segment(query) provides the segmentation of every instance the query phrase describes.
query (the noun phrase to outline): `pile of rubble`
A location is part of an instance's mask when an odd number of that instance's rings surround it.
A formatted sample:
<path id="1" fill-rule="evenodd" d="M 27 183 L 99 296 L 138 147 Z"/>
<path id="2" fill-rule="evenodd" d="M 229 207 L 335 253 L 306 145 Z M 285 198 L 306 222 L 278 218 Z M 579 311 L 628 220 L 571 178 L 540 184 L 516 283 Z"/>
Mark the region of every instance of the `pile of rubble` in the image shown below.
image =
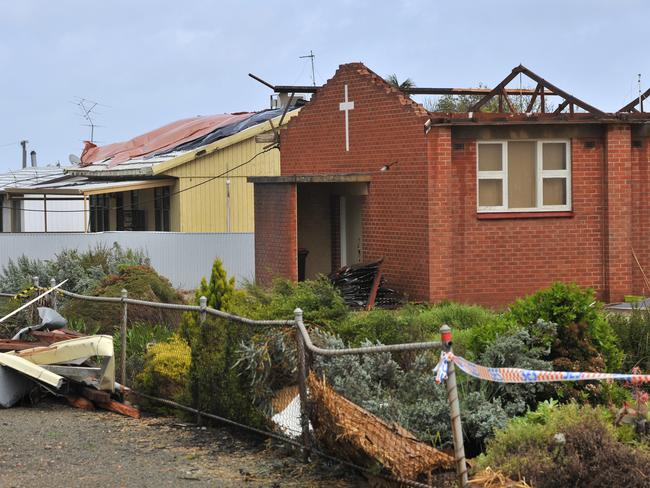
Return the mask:
<path id="1" fill-rule="evenodd" d="M 23 328 L 10 339 L 0 339 L 0 407 L 9 408 L 26 398 L 34 399 L 39 394 L 44 391 L 59 397 L 64 397 L 71 405 L 89 410 L 98 407 L 113 411 L 136 418 L 140 418 L 140 412 L 133 407 L 118 401 L 117 398 L 122 395 L 124 388 L 115 382 L 115 364 L 113 338 L 107 335 L 98 335 L 86 336 L 66 328 L 67 320 L 54 310 L 46 307 L 38 307 L 41 324 Z"/>
<path id="2" fill-rule="evenodd" d="M 383 308 L 395 308 L 401 305 L 405 299 L 396 291 L 387 287 L 382 271 L 383 259 L 375 262 L 346 266 L 331 274 L 329 278 L 332 283 L 340 292 L 349 307 L 370 310 L 376 306 Z"/>

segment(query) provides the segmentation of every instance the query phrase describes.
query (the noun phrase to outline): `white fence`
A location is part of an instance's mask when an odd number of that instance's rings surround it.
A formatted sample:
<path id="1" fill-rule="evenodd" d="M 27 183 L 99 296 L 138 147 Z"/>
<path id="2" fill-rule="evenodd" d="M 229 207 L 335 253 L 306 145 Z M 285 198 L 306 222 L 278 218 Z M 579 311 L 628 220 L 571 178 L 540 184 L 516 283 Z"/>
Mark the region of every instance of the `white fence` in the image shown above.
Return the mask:
<path id="1" fill-rule="evenodd" d="M 214 258 L 219 257 L 230 276 L 235 276 L 238 284 L 245 279 L 254 280 L 254 233 L 187 233 L 165 232 L 103 232 L 99 233 L 0 233 L 0 267 L 5 266 L 11 259 L 15 260 L 23 254 L 33 259 L 51 259 L 57 253 L 65 249 L 77 249 L 84 251 L 99 244 L 111 246 L 116 242 L 124 248 L 139 249 L 144 251 L 151 260 L 151 265 L 162 275 L 168 278 L 176 287 L 190 289 L 197 287 L 203 276 L 209 276 Z"/>

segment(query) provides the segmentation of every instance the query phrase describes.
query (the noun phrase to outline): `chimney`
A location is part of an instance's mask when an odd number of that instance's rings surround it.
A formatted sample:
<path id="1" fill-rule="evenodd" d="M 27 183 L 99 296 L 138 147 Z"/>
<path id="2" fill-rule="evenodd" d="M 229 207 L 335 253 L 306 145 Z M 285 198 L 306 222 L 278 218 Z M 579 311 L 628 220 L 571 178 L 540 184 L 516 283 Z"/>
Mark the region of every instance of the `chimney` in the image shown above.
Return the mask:
<path id="1" fill-rule="evenodd" d="M 23 140 L 19 142 L 22 147 L 22 168 L 26 168 L 27 166 L 27 150 L 26 145 L 27 147 L 28 140 Z"/>
<path id="2" fill-rule="evenodd" d="M 31 166 L 35 168 L 36 166 L 37 168 L 37 154 L 35 150 L 32 150 L 30 153 L 31 162 Z"/>

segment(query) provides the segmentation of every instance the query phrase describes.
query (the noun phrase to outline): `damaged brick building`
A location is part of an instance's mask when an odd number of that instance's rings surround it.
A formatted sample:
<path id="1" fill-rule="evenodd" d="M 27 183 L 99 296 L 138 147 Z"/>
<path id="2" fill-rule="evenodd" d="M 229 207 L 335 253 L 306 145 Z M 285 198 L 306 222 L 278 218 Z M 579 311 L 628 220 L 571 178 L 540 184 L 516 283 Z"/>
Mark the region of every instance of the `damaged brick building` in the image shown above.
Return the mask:
<path id="1" fill-rule="evenodd" d="M 521 65 L 493 89 L 413 89 L 412 94 L 473 94 L 477 101 L 464 112 L 430 112 L 361 63 L 342 64 L 336 72 L 280 134 L 281 176 L 249 178 L 255 184 L 256 278 L 266 284 L 277 276 L 299 279 L 299 252 L 307 256 L 302 273 L 307 279 L 345 265 L 384 258 L 383 270 L 390 285 L 414 300 L 471 302 L 498 307 L 558 280 L 595 288 L 602 300 L 619 302 L 626 294 L 647 292 L 641 268 L 650 266 L 650 242 L 646 237 L 650 224 L 650 114 L 643 112 L 642 102 L 649 92 L 614 113 L 605 113 L 556 87 Z M 535 88 L 522 90 L 507 87 L 519 75 L 533 81 Z M 308 91 L 308 87 L 284 87 L 284 92 Z M 551 96 L 555 103 L 552 110 L 545 109 Z M 484 111 L 489 102 L 494 108 L 489 112 Z"/>

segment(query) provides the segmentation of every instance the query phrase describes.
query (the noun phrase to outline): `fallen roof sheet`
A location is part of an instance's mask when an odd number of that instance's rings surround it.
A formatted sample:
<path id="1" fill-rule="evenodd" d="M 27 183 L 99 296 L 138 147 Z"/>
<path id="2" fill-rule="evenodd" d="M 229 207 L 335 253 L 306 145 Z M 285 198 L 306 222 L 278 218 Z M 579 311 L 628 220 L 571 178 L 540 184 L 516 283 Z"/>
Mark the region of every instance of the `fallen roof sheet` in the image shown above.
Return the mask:
<path id="1" fill-rule="evenodd" d="M 0 353 L 0 365 L 8 367 L 18 372 L 58 389 L 60 389 L 63 384 L 64 378 L 56 374 L 51 372 L 29 360 L 15 355 L 11 353 Z"/>

